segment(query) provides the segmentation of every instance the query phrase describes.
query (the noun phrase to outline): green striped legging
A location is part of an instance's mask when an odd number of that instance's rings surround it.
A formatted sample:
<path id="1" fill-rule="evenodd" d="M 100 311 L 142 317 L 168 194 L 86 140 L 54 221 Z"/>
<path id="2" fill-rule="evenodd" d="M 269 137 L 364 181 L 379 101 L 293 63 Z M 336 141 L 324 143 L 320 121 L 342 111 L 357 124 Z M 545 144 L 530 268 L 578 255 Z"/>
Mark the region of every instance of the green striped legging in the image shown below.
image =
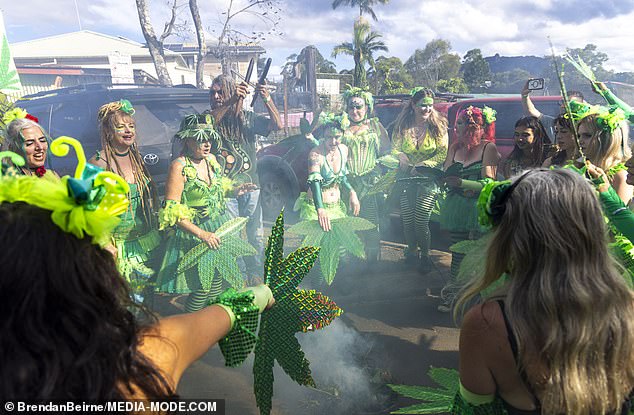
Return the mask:
<path id="1" fill-rule="evenodd" d="M 428 256 L 431 240 L 431 235 L 429 227 L 430 218 L 435 205 L 437 194 L 434 188 L 416 183 L 410 183 L 403 188 L 400 197 L 400 209 L 405 239 L 410 253 L 416 253 L 419 248 L 423 257 Z"/>
<path id="2" fill-rule="evenodd" d="M 221 294 L 223 286 L 223 280 L 217 272 L 213 279 L 209 290 L 198 289 L 190 294 L 185 305 L 185 310 L 188 312 L 194 312 L 200 310 L 209 304 L 209 302 L 213 300 Z"/>

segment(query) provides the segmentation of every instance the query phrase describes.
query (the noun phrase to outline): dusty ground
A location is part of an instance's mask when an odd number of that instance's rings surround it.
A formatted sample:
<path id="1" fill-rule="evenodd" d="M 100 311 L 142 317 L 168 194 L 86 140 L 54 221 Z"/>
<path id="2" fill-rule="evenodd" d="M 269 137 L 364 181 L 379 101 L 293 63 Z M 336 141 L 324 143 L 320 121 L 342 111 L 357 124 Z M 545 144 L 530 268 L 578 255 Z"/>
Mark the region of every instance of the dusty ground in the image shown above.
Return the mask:
<path id="1" fill-rule="evenodd" d="M 442 314 L 435 309 L 441 301 L 437 296 L 448 274 L 450 257 L 446 252 L 435 250 L 430 252 L 436 269 L 424 276 L 403 263 L 402 246 L 388 242 L 382 245 L 382 260 L 374 266 L 351 265 L 340 270 L 332 286 L 321 289 L 345 311 L 332 325 L 315 333 L 297 334 L 309 361 L 318 389 L 314 390 L 296 385 L 277 366 L 273 408 L 273 414 L 385 414 L 417 402 L 391 393 L 385 384 L 432 385 L 425 374 L 430 366 L 457 367 L 458 330 L 449 314 Z M 243 415 L 258 414 L 253 393 L 252 357 L 240 368 L 226 368 L 217 346 L 187 370 L 177 391 L 184 398 L 213 398 L 226 400 L 227 415 Z M 179 312 L 184 297 L 157 296 L 156 303 L 158 311 L 165 315 Z M 298 240 L 286 237 L 287 253 L 298 244 Z M 316 278 L 312 270 L 303 285 L 313 288 L 311 282 Z"/>

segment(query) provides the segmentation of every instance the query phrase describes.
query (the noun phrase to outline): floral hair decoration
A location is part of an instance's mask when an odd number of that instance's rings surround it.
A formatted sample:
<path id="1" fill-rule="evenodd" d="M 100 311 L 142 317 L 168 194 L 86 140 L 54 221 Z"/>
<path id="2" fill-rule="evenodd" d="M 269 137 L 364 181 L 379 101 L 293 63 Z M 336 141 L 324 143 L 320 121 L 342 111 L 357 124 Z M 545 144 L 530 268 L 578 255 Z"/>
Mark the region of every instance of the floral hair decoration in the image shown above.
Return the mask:
<path id="1" fill-rule="evenodd" d="M 192 138 L 199 142 L 212 141 L 216 141 L 220 140 L 220 137 L 214 126 L 214 118 L 209 114 L 192 114 L 185 117 L 181 123 L 179 131 L 176 133 L 176 137 L 183 140 L 188 138 Z"/>
<path id="2" fill-rule="evenodd" d="M 322 112 L 319 116 L 319 122 L 323 127 L 325 129 L 335 129 L 343 131 L 350 127 L 350 122 L 347 113 L 343 113 L 339 114 Z"/>
<path id="3" fill-rule="evenodd" d="M 528 171 L 514 181 L 509 180 L 501 181 L 493 181 L 486 184 L 479 195 L 477 203 L 478 217 L 479 224 L 485 227 L 490 228 L 500 223 L 502 217 L 506 210 L 506 203 L 513 191 L 521 181 L 532 172 Z"/>
<path id="4" fill-rule="evenodd" d="M 5 113 L 2 119 L 4 125 L 7 126 L 13 121 L 17 119 L 22 119 L 26 118 L 39 124 L 39 119 L 32 115 L 27 113 L 27 111 L 21 108 L 15 106 L 15 108 Z"/>
<path id="5" fill-rule="evenodd" d="M 118 215 L 126 211 L 129 203 L 127 196 L 130 187 L 123 178 L 111 172 L 106 172 L 96 166 L 87 163 L 83 149 L 79 141 L 70 137 L 59 137 L 51 143 L 51 151 L 58 156 L 67 156 L 70 147 L 74 148 L 78 159 L 78 163 L 74 177 L 66 176 L 60 178 L 48 172 L 41 178 L 25 175 L 13 175 L 8 172 L 0 178 L 0 203 L 24 202 L 51 211 L 51 220 L 64 231 L 72 234 L 81 239 L 87 234 L 93 237 L 93 243 L 103 246 L 110 242 L 111 233 L 119 221 Z M 0 157 L 10 157 L 17 166 L 25 161 L 17 154 L 6 152 L 0 153 Z"/>
<path id="6" fill-rule="evenodd" d="M 131 116 L 135 114 L 135 110 L 129 100 L 122 99 L 121 100 L 113 102 L 108 103 L 100 107 L 98 113 L 98 120 L 102 120 L 110 113 L 117 111 L 121 111 Z"/>
<path id="7" fill-rule="evenodd" d="M 475 116 L 480 115 L 482 116 L 482 120 L 487 124 L 491 124 L 495 122 L 497 113 L 495 110 L 485 105 L 482 109 L 473 106 L 469 106 L 465 111 L 465 115 L 468 123 L 473 124 L 480 124 L 476 120 Z"/>
<path id="8" fill-rule="evenodd" d="M 346 85 L 346 89 L 343 94 L 345 105 L 346 103 L 346 110 L 350 109 L 349 108 L 349 102 L 351 98 L 358 97 L 362 98 L 365 102 L 368 108 L 366 115 L 372 113 L 374 104 L 373 96 L 370 92 L 364 89 L 357 87 L 353 87 L 349 85 Z"/>

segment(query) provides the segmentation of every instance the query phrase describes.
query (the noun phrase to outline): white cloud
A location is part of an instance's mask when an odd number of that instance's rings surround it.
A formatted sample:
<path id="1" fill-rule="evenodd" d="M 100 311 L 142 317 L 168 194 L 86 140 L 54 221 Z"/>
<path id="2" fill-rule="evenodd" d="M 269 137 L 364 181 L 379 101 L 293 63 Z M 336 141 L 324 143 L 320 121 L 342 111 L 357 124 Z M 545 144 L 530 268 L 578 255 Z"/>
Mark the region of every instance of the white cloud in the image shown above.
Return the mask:
<path id="1" fill-rule="evenodd" d="M 567 10 L 583 4 L 575 1 L 537 0 L 482 0 L 477 2 L 464 0 L 391 0 L 389 4 L 374 7 L 380 22 L 371 22 L 374 30 L 379 31 L 390 50 L 386 55 L 399 57 L 404 61 L 417 49 L 436 37 L 450 40 L 455 51 L 460 55 L 473 48 L 480 48 L 484 55 L 545 55 L 550 54 L 547 37 L 550 36 L 558 51 L 568 47 L 582 47 L 588 43 L 596 44 L 599 50 L 608 54 L 610 58 L 606 66 L 617 71 L 634 71 L 634 51 L 629 46 L 634 34 L 634 13 L 629 12 L 609 18 L 596 14 L 586 18 L 581 8 L 578 15 L 562 16 Z M 275 65 L 281 66 L 287 56 L 310 44 L 315 44 L 328 59 L 335 45 L 352 39 L 352 24 L 358 13 L 356 9 L 343 7 L 332 11 L 331 0 L 283 0 L 282 12 L 283 16 L 279 29 L 284 36 L 269 36 L 261 45 L 267 49 L 267 55 L 273 57 Z M 73 0 L 24 0 L 3 9 L 10 42 L 15 42 L 77 30 L 78 26 Z M 125 36 L 137 41 L 143 42 L 134 0 L 77 0 L 84 29 Z M 228 0 L 199 3 L 205 27 L 217 28 Z M 157 32 L 162 32 L 164 22 L 170 17 L 167 1 L 148 0 L 152 21 Z M 236 20 L 235 25 L 247 31 L 255 31 L 263 26 L 256 16 L 247 14 Z M 607 16 L 619 10 L 628 10 L 630 0 L 618 4 L 611 0 Z M 347 57 L 336 58 L 337 70 L 352 67 L 352 60 Z M 184 7 L 181 18 L 189 18 L 189 9 Z M 237 0 L 237 5 L 246 4 L 246 0 Z M 29 10 L 27 26 L 24 10 Z"/>

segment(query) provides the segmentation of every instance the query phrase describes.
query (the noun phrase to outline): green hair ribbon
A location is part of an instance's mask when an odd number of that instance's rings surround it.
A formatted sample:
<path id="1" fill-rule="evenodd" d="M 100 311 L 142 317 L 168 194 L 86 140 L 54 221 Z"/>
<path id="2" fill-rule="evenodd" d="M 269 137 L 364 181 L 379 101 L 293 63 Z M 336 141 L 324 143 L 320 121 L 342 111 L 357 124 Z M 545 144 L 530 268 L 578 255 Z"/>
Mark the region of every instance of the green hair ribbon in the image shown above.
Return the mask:
<path id="1" fill-rule="evenodd" d="M 502 200 L 507 191 L 511 188 L 511 180 L 506 180 L 504 181 L 493 181 L 485 185 L 481 191 L 477 202 L 478 220 L 481 226 L 489 228 L 492 227 L 496 218 L 498 218 L 504 211 Z"/>
<path id="2" fill-rule="evenodd" d="M 496 119 L 497 111 L 485 105 L 482 109 L 482 113 L 485 123 L 490 124 L 491 124 L 496 121 Z"/>
<path id="3" fill-rule="evenodd" d="M 28 115 L 27 111 L 21 108 L 16 107 L 11 110 L 8 111 L 3 115 L 2 120 L 3 124 L 8 126 L 11 122 L 17 119 L 21 119 L 24 118 Z"/>
<path id="4" fill-rule="evenodd" d="M 120 106 L 120 110 L 128 114 L 129 115 L 134 115 L 135 111 L 135 110 L 130 102 L 126 99 L 121 99 L 119 102 Z"/>
<path id="5" fill-rule="evenodd" d="M 614 105 L 599 113 L 597 118 L 597 122 L 599 126 L 603 131 L 607 131 L 612 132 L 620 126 L 627 118 L 626 113 L 619 107 Z"/>

